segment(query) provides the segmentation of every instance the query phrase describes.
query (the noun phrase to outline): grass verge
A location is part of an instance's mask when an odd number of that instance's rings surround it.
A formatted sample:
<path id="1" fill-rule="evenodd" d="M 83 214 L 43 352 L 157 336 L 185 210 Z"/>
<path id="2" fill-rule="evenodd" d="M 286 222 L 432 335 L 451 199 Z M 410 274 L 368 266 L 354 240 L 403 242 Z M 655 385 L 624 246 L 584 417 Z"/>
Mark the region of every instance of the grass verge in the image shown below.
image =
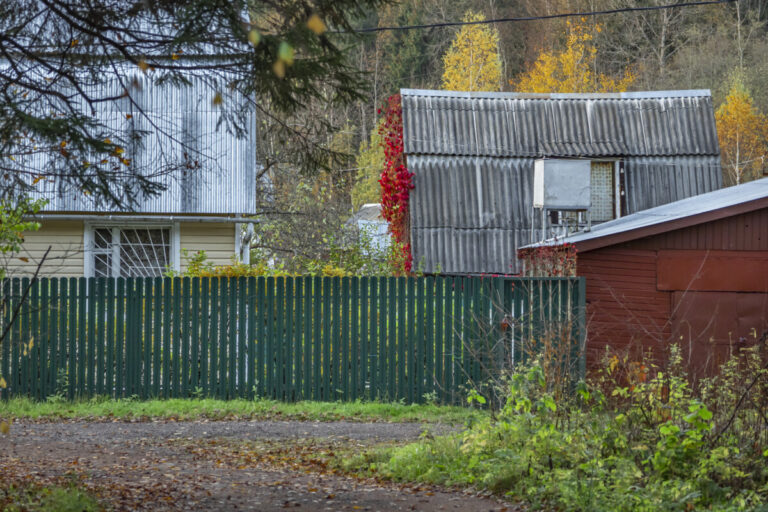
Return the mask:
<path id="1" fill-rule="evenodd" d="M 286 403 L 262 399 L 252 400 L 177 399 L 140 401 L 128 399 L 111 399 L 99 398 L 76 402 L 58 401 L 38 402 L 24 398 L 16 398 L 3 403 L 2 416 L 8 420 L 28 419 L 42 421 L 54 421 L 63 419 L 100 421 L 113 419 L 134 420 L 166 420 L 189 421 L 201 419 L 218 420 L 234 420 L 238 419 L 259 420 L 340 421 L 373 422 L 417 422 L 460 424 L 480 420 L 488 415 L 483 411 L 461 407 L 430 405 L 407 405 L 395 403 L 365 402 L 339 403 L 309 402 Z"/>
<path id="2" fill-rule="evenodd" d="M 86 492 L 75 487 L 29 485 L 21 487 L 13 485 L 0 487 L 0 507 L 3 511 L 10 512 L 94 512 L 104 510 L 102 506 Z"/>

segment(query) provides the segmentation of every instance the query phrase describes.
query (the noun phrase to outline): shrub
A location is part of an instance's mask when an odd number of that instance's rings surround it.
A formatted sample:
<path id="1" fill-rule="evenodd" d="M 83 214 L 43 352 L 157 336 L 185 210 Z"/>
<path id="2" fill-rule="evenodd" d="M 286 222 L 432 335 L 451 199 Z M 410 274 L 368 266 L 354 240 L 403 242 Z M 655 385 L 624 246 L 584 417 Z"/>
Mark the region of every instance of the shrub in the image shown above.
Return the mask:
<path id="1" fill-rule="evenodd" d="M 464 485 L 487 489 L 533 505 L 560 510 L 751 510 L 768 502 L 768 476 L 766 432 L 766 366 L 757 348 L 736 355 L 723 366 L 721 374 L 695 388 L 690 385 L 678 347 L 672 347 L 664 368 L 647 361 L 622 364 L 622 360 L 609 354 L 601 371 L 590 382 L 580 382 L 571 396 L 560 398 L 553 393 L 540 359 L 514 372 L 506 388 L 504 405 L 495 419 L 484 420 L 461 433 L 426 440 L 391 450 L 389 460 L 371 466 L 379 475 L 398 480 Z"/>

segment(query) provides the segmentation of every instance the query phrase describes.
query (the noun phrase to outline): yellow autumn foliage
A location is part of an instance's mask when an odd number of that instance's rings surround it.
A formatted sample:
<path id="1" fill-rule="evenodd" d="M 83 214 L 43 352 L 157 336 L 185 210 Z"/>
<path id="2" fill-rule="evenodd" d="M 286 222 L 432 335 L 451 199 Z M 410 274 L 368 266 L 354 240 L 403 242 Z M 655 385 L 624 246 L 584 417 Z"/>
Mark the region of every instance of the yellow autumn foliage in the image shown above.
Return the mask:
<path id="1" fill-rule="evenodd" d="M 741 80 L 736 77 L 724 102 L 717 110 L 715 116 L 721 152 L 721 159 L 726 184 L 737 184 L 761 177 L 764 171 L 768 170 L 768 116 L 761 114 L 753 104 L 753 99 Z"/>
<path id="2" fill-rule="evenodd" d="M 442 80 L 442 88 L 446 90 L 467 91 L 499 91 L 501 84 L 501 61 L 499 55 L 499 34 L 497 29 L 481 24 L 463 26 L 456 36 L 443 59 L 444 69 Z M 462 20 L 466 22 L 484 21 L 486 16 L 469 10 Z"/>
<path id="3" fill-rule="evenodd" d="M 622 78 L 616 79 L 594 71 L 597 57 L 597 49 L 593 41 L 594 36 L 586 24 L 572 23 L 567 21 L 568 35 L 565 49 L 561 51 L 543 51 L 529 70 L 524 73 L 515 80 L 510 81 L 517 91 L 540 93 L 580 93 L 621 92 L 626 91 L 636 79 L 636 75 L 629 68 L 625 69 Z M 598 32 L 602 29 L 597 24 L 593 29 Z"/>

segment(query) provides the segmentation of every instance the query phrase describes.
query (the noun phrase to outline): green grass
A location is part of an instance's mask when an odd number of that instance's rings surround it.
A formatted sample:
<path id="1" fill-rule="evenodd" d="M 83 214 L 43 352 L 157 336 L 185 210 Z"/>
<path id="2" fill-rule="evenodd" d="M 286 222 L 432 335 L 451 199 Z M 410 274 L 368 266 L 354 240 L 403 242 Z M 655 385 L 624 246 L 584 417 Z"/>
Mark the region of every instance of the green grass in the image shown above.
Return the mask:
<path id="1" fill-rule="evenodd" d="M 128 420 L 132 419 L 161 420 L 230 419 L 328 421 L 436 422 L 458 424 L 475 421 L 487 416 L 486 412 L 462 407 L 430 405 L 407 405 L 395 403 L 367 402 L 336 403 L 310 402 L 286 403 L 263 399 L 253 400 L 178 399 L 141 401 L 128 399 L 116 400 L 102 398 L 76 402 L 58 401 L 38 402 L 24 398 L 16 398 L 3 403 L 1 415 L 5 418 L 45 420 L 68 419 L 98 420 L 118 418 Z"/>
<path id="2" fill-rule="evenodd" d="M 95 512 L 103 509 L 98 502 L 84 491 L 74 487 L 44 486 L 31 485 L 21 488 L 12 485 L 6 488 L 0 483 L 0 505 L 3 511 L 12 512 L 20 511 L 39 512 Z"/>

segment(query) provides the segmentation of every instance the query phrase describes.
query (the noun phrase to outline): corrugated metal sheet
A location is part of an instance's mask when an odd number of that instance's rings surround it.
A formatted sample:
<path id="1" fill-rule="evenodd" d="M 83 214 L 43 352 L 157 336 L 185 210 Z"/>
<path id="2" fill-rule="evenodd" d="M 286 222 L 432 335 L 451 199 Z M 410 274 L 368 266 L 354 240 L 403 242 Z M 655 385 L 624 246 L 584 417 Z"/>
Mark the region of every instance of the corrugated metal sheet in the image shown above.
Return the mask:
<path id="1" fill-rule="evenodd" d="M 207 214 L 248 214 L 256 212 L 256 185 L 255 176 L 259 169 L 256 150 L 256 117 L 245 101 L 230 95 L 223 83 L 220 88 L 204 77 L 189 77 L 191 86 L 155 85 L 151 77 L 135 72 L 127 72 L 120 79 L 108 80 L 92 89 L 99 96 L 121 96 L 127 83 L 130 96 L 113 101 L 95 104 L 95 117 L 109 128 L 124 134 L 127 140 L 131 133 L 148 132 L 141 141 L 126 148 L 125 157 L 146 175 L 160 175 L 155 179 L 166 186 L 167 190 L 136 205 L 132 210 L 139 213 Z M 51 201 L 45 211 L 92 212 L 111 211 L 78 190 L 68 190 L 59 183 L 42 181 L 38 185 L 38 197 L 46 197 Z M 224 109 L 242 116 L 241 123 L 247 132 L 241 138 L 229 132 L 220 118 Z M 168 174 L 163 174 L 170 164 L 188 161 L 191 167 Z M 36 161 L 23 163 L 28 166 L 42 169 L 52 163 L 44 156 L 39 156 Z M 218 108 L 212 101 L 217 88 L 225 95 L 225 104 Z M 83 112 L 88 111 L 83 103 Z"/>
<path id="2" fill-rule="evenodd" d="M 541 239 L 540 211 L 533 209 L 533 173 L 534 159 L 518 158 L 497 158 L 462 156 L 432 156 L 408 155 L 407 166 L 414 174 L 414 189 L 410 195 L 411 219 L 411 237 L 414 262 L 426 272 L 465 273 L 517 273 L 521 271 L 517 257 L 517 249 Z M 627 171 L 632 178 L 627 186 L 631 207 L 635 208 L 640 198 L 653 205 L 687 197 L 719 186 L 720 167 L 714 157 L 669 157 L 665 159 L 627 159 Z M 644 172 L 659 186 L 649 187 L 639 178 Z M 608 223 L 593 227 L 594 232 Z"/>
<path id="3" fill-rule="evenodd" d="M 682 156 L 673 158 L 667 157 L 630 157 L 625 160 L 627 199 L 628 214 L 717 190 L 722 188 L 722 174 L 719 156 Z"/>
<path id="4" fill-rule="evenodd" d="M 533 213 L 533 159 L 508 159 L 472 157 L 408 156 L 407 166 L 414 174 L 414 189 L 410 195 L 411 215 L 411 237 L 414 262 L 426 272 L 465 273 L 519 273 L 516 249 L 532 240 L 532 229 L 538 229 L 539 223 Z"/>
<path id="5" fill-rule="evenodd" d="M 500 93 L 471 94 L 447 91 L 402 90 L 405 153 L 410 154 L 467 155 L 507 157 L 567 157 L 691 155 L 720 155 L 711 99 L 708 92 L 691 91 L 689 97 L 675 91 L 636 95 L 535 95 Z"/>

